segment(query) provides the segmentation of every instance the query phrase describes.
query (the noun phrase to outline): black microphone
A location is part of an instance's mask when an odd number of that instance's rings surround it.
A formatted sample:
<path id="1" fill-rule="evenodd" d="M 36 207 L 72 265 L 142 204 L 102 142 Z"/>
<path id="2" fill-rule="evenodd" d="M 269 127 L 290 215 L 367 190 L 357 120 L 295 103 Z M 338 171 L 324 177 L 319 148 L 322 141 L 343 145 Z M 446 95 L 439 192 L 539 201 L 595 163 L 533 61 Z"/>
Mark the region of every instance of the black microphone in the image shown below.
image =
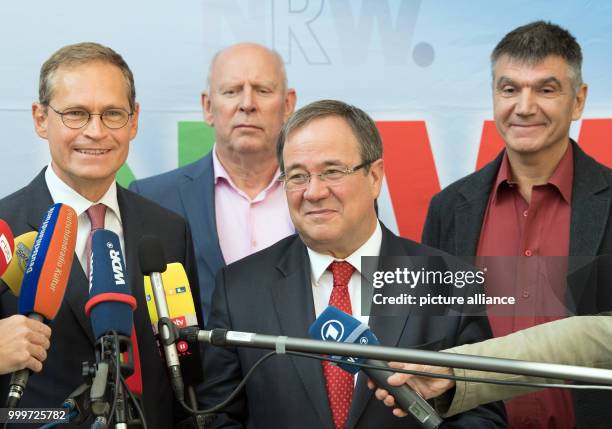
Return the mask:
<path id="1" fill-rule="evenodd" d="M 156 305 L 157 312 L 160 319 L 169 319 L 169 314 L 161 272 L 162 273 L 166 271 L 166 262 L 162 244 L 158 238 L 150 235 L 145 235 L 140 239 L 138 251 L 141 270 L 143 275 L 149 276 Z M 170 326 L 160 323 L 159 338 L 163 347 L 172 386 L 178 402 L 184 402 L 185 397 L 184 392 L 184 387 L 177 348 L 175 343 L 176 339 Z"/>

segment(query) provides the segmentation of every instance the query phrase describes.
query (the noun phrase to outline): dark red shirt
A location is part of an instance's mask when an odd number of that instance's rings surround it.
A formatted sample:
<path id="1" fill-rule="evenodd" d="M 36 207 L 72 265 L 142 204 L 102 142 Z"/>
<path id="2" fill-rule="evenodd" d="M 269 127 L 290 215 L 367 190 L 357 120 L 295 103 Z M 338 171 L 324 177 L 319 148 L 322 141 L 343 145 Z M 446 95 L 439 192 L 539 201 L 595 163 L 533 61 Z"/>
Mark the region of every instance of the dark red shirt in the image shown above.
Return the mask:
<path id="1" fill-rule="evenodd" d="M 507 154 L 503 158 L 498 174 L 490 195 L 483 222 L 477 250 L 477 264 L 480 268 L 487 267 L 487 294 L 495 296 L 515 296 L 516 304 L 511 307 L 489 309 L 489 318 L 494 336 L 501 336 L 539 324 L 565 317 L 565 276 L 567 272 L 566 258 L 569 253 L 569 243 L 573 170 L 573 151 L 570 143 L 565 154 L 547 183 L 532 187 L 531 201 L 527 202 L 519 192 L 518 185 L 514 182 Z M 506 402 L 510 428 L 570 429 L 576 426 L 572 396 L 568 390 L 549 389 L 543 391 L 521 396 Z"/>

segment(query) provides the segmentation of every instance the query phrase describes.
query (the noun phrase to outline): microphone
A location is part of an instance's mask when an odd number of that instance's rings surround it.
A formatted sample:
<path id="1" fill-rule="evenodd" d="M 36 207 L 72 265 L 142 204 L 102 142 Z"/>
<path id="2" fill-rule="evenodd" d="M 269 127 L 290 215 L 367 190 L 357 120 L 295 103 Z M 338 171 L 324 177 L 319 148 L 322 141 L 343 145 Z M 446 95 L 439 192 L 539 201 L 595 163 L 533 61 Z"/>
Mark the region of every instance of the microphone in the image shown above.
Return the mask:
<path id="1" fill-rule="evenodd" d="M 170 319 L 177 328 L 198 327 L 196 311 L 187 275 L 182 263 L 170 263 L 162 274 L 162 281 Z M 191 385 L 195 386 L 203 380 L 203 374 L 199 347 L 184 340 L 179 340 L 176 344 L 179 357 L 179 361 L 182 372 L 183 379 L 188 379 Z M 158 315 L 151 284 L 150 277 L 145 275 L 144 280 L 145 296 L 152 327 L 154 334 L 158 337 Z"/>
<path id="2" fill-rule="evenodd" d="M 0 295 L 9 290 L 16 296 L 19 296 L 24 275 L 34 242 L 37 235 L 37 231 L 32 231 L 16 236 L 14 240 L 15 246 L 12 259 L 3 275 L 0 278 Z"/>
<path id="3" fill-rule="evenodd" d="M 9 226 L 4 220 L 0 219 L 0 275 L 3 275 L 7 269 L 11 261 L 13 256 L 14 246 L 14 238 Z"/>
<path id="4" fill-rule="evenodd" d="M 59 203 L 50 207 L 44 216 L 40 230 L 37 235 L 23 278 L 18 304 L 19 313 L 35 320 L 48 322 L 54 319 L 60 308 L 65 292 L 70 274 L 75 247 L 77 228 L 77 216 L 74 210 L 70 206 Z M 7 401 L 7 407 L 12 408 L 17 406 L 22 396 L 31 370 L 23 369 L 12 374 Z"/>
<path id="5" fill-rule="evenodd" d="M 128 376 L 135 370 L 130 336 L 133 324 L 133 312 L 136 307 L 136 300 L 131 294 L 119 238 L 114 232 L 100 228 L 93 233 L 91 245 L 90 276 L 90 289 L 89 298 L 85 306 L 85 313 L 89 317 L 96 342 L 96 359 L 97 365 L 90 393 L 92 412 L 102 421 L 110 420 L 113 416 L 108 416 L 110 409 L 106 394 L 106 387 L 111 378 L 117 398 L 114 418 L 117 424 L 122 424 L 130 420 L 130 413 L 126 410 L 122 385 L 114 384 L 119 375 Z M 119 368 L 112 363 L 119 361 Z"/>
<path id="6" fill-rule="evenodd" d="M 355 362 L 384 367 L 388 367 L 387 363 L 380 360 L 341 356 L 331 356 L 346 362 L 338 365 L 342 369 L 354 374 L 361 370 L 380 387 L 392 394 L 396 401 L 403 410 L 410 413 L 424 428 L 431 429 L 438 428 L 443 421 L 434 409 L 416 392 L 406 385 L 398 386 L 391 386 L 387 382 L 390 372 L 381 369 L 367 368 L 360 368 L 350 364 Z M 333 306 L 328 306 L 312 325 L 309 330 L 309 335 L 313 338 L 319 340 L 361 344 L 362 345 L 378 345 L 379 341 L 367 326 L 351 316 Z"/>
<path id="7" fill-rule="evenodd" d="M 156 237 L 149 235 L 145 235 L 140 240 L 138 249 L 140 265 L 142 274 L 150 276 L 150 280 L 157 311 L 159 318 L 169 318 L 169 312 L 164 289 L 164 285 L 161 273 L 166 271 L 166 266 L 165 257 L 161 241 Z M 161 325 L 159 337 L 162 344 L 170 376 L 171 383 L 175 394 L 179 402 L 184 402 L 184 387 L 175 339 L 173 332 L 167 325 Z"/>

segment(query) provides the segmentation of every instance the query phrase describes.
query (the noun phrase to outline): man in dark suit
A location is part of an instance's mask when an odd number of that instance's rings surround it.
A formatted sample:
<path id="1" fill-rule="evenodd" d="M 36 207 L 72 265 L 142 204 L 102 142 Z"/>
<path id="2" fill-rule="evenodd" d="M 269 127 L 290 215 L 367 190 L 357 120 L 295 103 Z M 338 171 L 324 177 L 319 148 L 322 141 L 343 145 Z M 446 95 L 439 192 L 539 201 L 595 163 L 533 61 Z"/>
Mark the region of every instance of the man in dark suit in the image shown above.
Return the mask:
<path id="1" fill-rule="evenodd" d="M 425 314 L 410 314 L 407 305 L 399 316 L 363 315 L 360 310 L 362 256 L 440 255 L 438 251 L 394 235 L 378 221 L 374 203 L 380 192 L 383 175 L 382 143 L 374 122 L 361 110 L 338 101 L 325 100 L 313 103 L 297 111 L 281 129 L 277 153 L 291 216 L 299 235 L 291 236 L 264 250 L 230 265 L 219 272 L 208 327 L 296 337 L 308 337 L 308 328 L 328 305 L 334 305 L 369 324 L 383 345 L 405 347 L 428 343 L 434 349 L 482 339 L 490 334 L 486 319 L 470 317 L 429 317 Z M 279 356 L 268 360 L 254 371 L 243 391 L 216 419 L 216 427 L 359 428 L 385 428 L 418 427 L 416 421 L 398 420 L 369 391 L 363 374 L 356 378 L 338 368 L 313 359 Z M 242 348 L 220 348 L 206 347 L 204 355 L 206 380 L 200 398 L 207 408 L 218 404 L 227 397 L 265 351 Z M 490 404 L 450 419 L 448 427 L 506 427 L 501 404 Z"/>
<path id="2" fill-rule="evenodd" d="M 184 417 L 179 413 L 150 324 L 137 252 L 139 239 L 145 234 L 153 234 L 161 238 L 169 262 L 180 262 L 184 265 L 193 288 L 197 291 L 197 277 L 190 233 L 185 221 L 177 215 L 117 185 L 114 175 L 127 158 L 129 143 L 137 134 L 139 107 L 135 100 L 135 91 L 132 73 L 122 57 L 111 49 L 94 43 L 82 43 L 64 47 L 52 55 L 41 68 L 39 101 L 33 104 L 32 111 L 35 128 L 39 136 L 48 140 L 52 162 L 27 186 L 0 200 L 0 214 L 17 234 L 39 229 L 45 212 L 52 203 L 64 203 L 74 208 L 78 216 L 78 223 L 75 254 L 63 305 L 52 323 L 53 333 L 47 359 L 41 372 L 30 377 L 20 407 L 59 407 L 72 391 L 83 383 L 82 361 L 95 362 L 93 334 L 90 321 L 85 315 L 84 306 L 89 294 L 87 275 L 88 252 L 86 243 L 89 232 L 98 226 L 108 229 L 119 235 L 126 259 L 127 274 L 132 292 L 138 302 L 134 317 L 135 336 L 132 343 L 140 361 L 140 368 L 129 381 L 130 390 L 141 391 L 145 417 L 149 428 L 167 429 Z M 0 302 L 1 316 L 16 312 L 16 300 L 5 295 Z M 4 398 L 8 381 L 5 376 L 2 386 Z"/>
<path id="3" fill-rule="evenodd" d="M 294 232 L 288 212 L 281 184 L 277 180 L 280 173 L 275 156 L 275 143 L 281 126 L 294 109 L 296 98 L 295 90 L 288 87 L 282 58 L 275 52 L 254 43 L 241 43 L 227 48 L 216 54 L 210 65 L 207 90 L 202 93 L 202 106 L 207 124 L 215 128 L 215 144 L 210 153 L 194 163 L 160 175 L 133 182 L 130 189 L 181 215 L 188 221 L 192 231 L 196 251 L 203 315 L 206 321 L 209 315 L 215 275 L 221 267 L 271 245 Z"/>
<path id="4" fill-rule="evenodd" d="M 580 118 L 586 101 L 587 89 L 581 78 L 582 55 L 580 46 L 569 32 L 553 24 L 539 21 L 515 29 L 502 39 L 492 53 L 494 115 L 497 128 L 506 146 L 496 159 L 478 171 L 454 183 L 432 198 L 423 233 L 423 243 L 459 256 L 556 256 L 589 257 L 612 253 L 612 225 L 610 218 L 612 195 L 612 171 L 585 154 L 569 136 L 571 122 Z M 549 390 L 511 400 L 508 410 L 511 427 L 572 428 L 576 422 L 581 427 L 605 427 L 612 418 L 611 395 L 593 392 L 575 393 L 578 405 L 574 416 L 571 394 L 566 391 Z M 554 319 L 549 317 L 530 302 L 542 291 L 534 277 L 532 281 L 522 283 L 514 316 L 491 319 L 493 333 L 498 336 Z M 565 304 L 570 310 L 580 311 L 581 293 L 594 294 L 599 292 L 578 288 L 566 296 Z M 534 314 L 521 310 L 523 305 L 533 308 Z M 603 307 L 591 309 L 598 312 L 611 310 Z M 604 401 L 595 399 L 603 396 L 611 398 Z M 565 291 L 561 290 L 555 295 L 563 297 Z M 548 286 L 559 288 L 560 282 Z"/>

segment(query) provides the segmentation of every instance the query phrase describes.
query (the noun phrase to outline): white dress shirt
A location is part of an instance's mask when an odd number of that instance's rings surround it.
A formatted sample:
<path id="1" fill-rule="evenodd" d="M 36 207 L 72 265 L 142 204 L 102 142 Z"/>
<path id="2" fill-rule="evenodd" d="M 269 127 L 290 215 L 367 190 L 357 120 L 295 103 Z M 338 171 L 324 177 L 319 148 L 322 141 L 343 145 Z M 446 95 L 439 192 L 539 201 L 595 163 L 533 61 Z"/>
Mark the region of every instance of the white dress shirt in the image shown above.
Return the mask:
<path id="1" fill-rule="evenodd" d="M 60 179 L 49 164 L 45 173 L 45 180 L 54 203 L 61 203 L 66 204 L 74 209 L 78 217 L 78 221 L 75 253 L 85 273 L 87 269 L 85 250 L 87 239 L 91 229 L 91 223 L 85 211 L 93 205 L 101 203 L 107 206 L 105 217 L 105 229 L 115 232 L 119 237 L 122 251 L 125 259 L 125 249 L 122 224 L 119 207 L 117 199 L 117 189 L 115 180 L 99 201 L 92 202 L 82 196 Z"/>
<path id="2" fill-rule="evenodd" d="M 382 231 L 379 223 L 377 222 L 375 230 L 369 239 L 359 248 L 344 260 L 348 262 L 355 268 L 348 285 L 352 311 L 352 315 L 363 323 L 368 325 L 369 315 L 361 315 L 361 257 L 366 256 L 379 257 L 382 240 Z M 311 283 L 316 315 L 318 317 L 327 308 L 333 287 L 333 276 L 331 272 L 327 270 L 328 266 L 336 259 L 329 255 L 321 254 L 307 247 L 311 269 Z"/>

